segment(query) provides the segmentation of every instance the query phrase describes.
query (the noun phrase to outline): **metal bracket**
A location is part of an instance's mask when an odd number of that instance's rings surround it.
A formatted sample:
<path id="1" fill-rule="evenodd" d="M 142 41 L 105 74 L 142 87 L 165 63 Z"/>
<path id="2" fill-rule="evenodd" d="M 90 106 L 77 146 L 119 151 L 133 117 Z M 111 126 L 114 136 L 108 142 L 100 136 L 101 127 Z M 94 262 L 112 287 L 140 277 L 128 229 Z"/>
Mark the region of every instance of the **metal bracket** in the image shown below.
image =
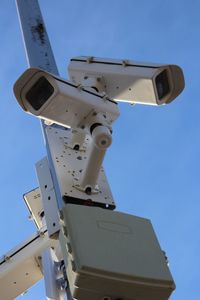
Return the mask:
<path id="1" fill-rule="evenodd" d="M 56 258 L 52 249 L 48 249 L 42 253 L 42 263 L 44 275 L 46 294 L 47 299 L 56 300 L 64 300 L 65 292 L 66 287 L 67 289 L 67 282 L 64 277 L 64 275 L 59 272 L 58 271 L 57 267 L 58 261 L 57 263 Z"/>
<path id="2" fill-rule="evenodd" d="M 36 163 L 36 169 L 41 192 L 45 218 L 49 236 L 52 237 L 60 230 L 60 220 L 56 197 L 54 188 L 51 175 L 49 168 L 48 162 L 46 157 Z"/>
<path id="3" fill-rule="evenodd" d="M 30 215 L 29 214 L 29 219 L 34 221 L 36 226 L 38 229 L 38 230 L 42 229 L 43 225 L 42 219 L 44 212 L 43 206 L 42 204 L 41 193 L 40 188 L 36 188 L 31 191 L 25 194 L 24 195 L 23 197 L 26 204 L 28 208 Z"/>
<path id="4" fill-rule="evenodd" d="M 87 160 L 89 149 L 89 138 L 86 137 L 83 147 L 81 151 L 72 149 L 70 145 L 71 135 L 71 130 L 67 129 L 63 129 L 51 127 L 46 127 L 46 134 L 49 144 L 51 144 L 51 152 L 52 162 L 57 176 L 60 189 L 63 201 L 66 203 L 82 204 L 94 206 L 99 206 L 104 208 L 115 209 L 115 204 L 103 167 L 101 168 L 98 180 L 94 192 L 90 195 L 87 194 L 79 188 L 79 184 L 81 175 L 83 171 Z"/>

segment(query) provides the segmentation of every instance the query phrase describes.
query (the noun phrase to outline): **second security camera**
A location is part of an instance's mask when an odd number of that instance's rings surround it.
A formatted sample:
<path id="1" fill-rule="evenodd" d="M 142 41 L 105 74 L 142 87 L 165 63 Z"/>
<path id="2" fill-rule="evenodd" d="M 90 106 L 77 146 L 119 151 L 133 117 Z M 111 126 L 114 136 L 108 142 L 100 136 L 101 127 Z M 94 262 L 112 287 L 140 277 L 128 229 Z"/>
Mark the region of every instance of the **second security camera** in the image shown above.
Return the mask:
<path id="1" fill-rule="evenodd" d="M 180 67 L 176 65 L 165 65 L 149 63 L 140 63 L 133 61 L 109 59 L 92 57 L 87 57 L 84 56 L 80 57 L 76 57 L 71 59 L 68 70 L 69 72 L 70 78 L 73 82 L 87 85 L 88 79 L 94 77 L 101 81 L 104 87 L 104 90 L 108 96 L 118 101 L 122 101 L 132 103 L 155 105 L 159 105 L 169 103 L 175 99 L 180 94 L 184 88 L 184 78 L 183 73 Z"/>

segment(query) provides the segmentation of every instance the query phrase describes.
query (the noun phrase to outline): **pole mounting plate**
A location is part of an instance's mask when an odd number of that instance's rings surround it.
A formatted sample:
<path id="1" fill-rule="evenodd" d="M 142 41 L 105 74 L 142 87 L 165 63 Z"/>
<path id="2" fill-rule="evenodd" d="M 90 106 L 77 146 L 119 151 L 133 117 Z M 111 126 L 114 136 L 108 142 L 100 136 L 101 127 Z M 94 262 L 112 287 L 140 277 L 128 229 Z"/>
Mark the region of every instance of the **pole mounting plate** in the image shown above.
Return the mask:
<path id="1" fill-rule="evenodd" d="M 113 209 L 116 207 L 103 167 L 102 166 L 99 175 L 95 192 L 90 195 L 87 194 L 79 188 L 79 181 L 87 159 L 90 140 L 86 135 L 86 138 L 83 147 L 84 150 L 75 150 L 70 147 L 71 130 L 67 128 L 63 129 L 50 126 L 45 128 L 48 142 L 51 144 L 51 155 L 53 164 L 58 180 L 61 192 L 62 198 L 65 203 L 70 203 L 88 205 L 95 206 L 99 206 L 104 208 Z"/>

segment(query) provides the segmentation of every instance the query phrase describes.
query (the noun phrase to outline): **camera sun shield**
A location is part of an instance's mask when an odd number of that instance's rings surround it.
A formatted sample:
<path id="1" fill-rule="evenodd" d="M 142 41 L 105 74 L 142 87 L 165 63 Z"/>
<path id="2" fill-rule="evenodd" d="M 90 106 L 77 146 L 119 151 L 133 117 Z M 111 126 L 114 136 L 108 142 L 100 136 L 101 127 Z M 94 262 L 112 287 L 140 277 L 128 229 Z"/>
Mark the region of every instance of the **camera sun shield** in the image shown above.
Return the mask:
<path id="1" fill-rule="evenodd" d="M 159 105 L 169 103 L 175 99 L 180 94 L 184 87 L 184 78 L 183 73 L 180 67 L 175 65 L 165 65 L 150 63 L 140 63 L 132 61 L 89 57 L 76 57 L 71 59 L 68 69 L 71 80 L 76 83 L 82 83 L 86 77 L 94 77 L 98 76 L 103 78 L 105 91 L 110 97 L 118 101 L 154 105 Z"/>

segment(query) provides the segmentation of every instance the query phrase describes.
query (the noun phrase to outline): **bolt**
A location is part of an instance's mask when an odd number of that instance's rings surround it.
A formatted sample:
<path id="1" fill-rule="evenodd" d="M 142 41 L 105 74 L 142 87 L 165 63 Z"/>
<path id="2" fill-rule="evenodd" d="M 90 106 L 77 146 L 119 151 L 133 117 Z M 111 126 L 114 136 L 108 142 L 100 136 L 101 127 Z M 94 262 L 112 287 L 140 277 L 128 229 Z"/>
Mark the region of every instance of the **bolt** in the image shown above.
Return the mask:
<path id="1" fill-rule="evenodd" d="M 64 217 L 63 212 L 61 211 L 59 211 L 61 221 L 62 219 L 63 221 Z"/>
<path id="2" fill-rule="evenodd" d="M 92 194 L 92 190 L 91 187 L 87 187 L 85 190 L 85 192 L 87 195 L 91 195 Z"/>
<path id="3" fill-rule="evenodd" d="M 6 262 L 10 261 L 11 257 L 10 256 L 4 255 L 4 259 Z"/>
<path id="4" fill-rule="evenodd" d="M 86 61 L 88 62 L 86 63 L 92 63 L 93 59 L 92 55 L 91 57 L 88 57 Z"/>
<path id="5" fill-rule="evenodd" d="M 38 233 L 42 238 L 45 234 L 44 232 L 39 230 Z"/>
<path id="6" fill-rule="evenodd" d="M 101 143 L 102 147 L 103 146 L 107 144 L 107 141 L 106 140 L 102 140 Z"/>
<path id="7" fill-rule="evenodd" d="M 77 143 L 73 148 L 73 149 L 78 151 L 80 148 L 80 147 Z"/>
<path id="8" fill-rule="evenodd" d="M 59 278 L 61 279 L 57 279 L 57 284 L 60 289 L 61 290 L 65 290 L 67 287 L 67 281 L 63 278 Z"/>
<path id="9" fill-rule="evenodd" d="M 122 64 L 125 68 L 128 64 L 129 63 L 128 60 L 124 60 L 123 59 Z"/>

